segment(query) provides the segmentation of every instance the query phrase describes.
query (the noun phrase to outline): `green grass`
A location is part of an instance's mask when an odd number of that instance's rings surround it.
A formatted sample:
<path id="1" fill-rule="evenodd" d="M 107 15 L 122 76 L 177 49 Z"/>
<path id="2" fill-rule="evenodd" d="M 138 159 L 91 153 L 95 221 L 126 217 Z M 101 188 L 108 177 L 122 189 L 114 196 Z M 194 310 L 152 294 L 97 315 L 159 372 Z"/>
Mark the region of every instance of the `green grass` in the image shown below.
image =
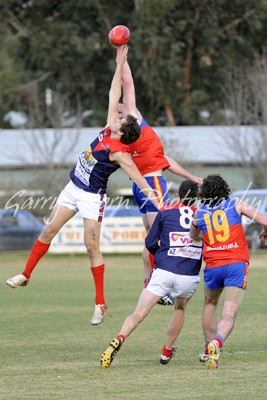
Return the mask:
<path id="1" fill-rule="evenodd" d="M 159 357 L 163 344 L 168 321 L 172 312 L 171 307 L 156 306 L 147 318 L 126 341 L 110 368 L 103 371 L 100 367 L 100 357 L 110 341 L 118 332 L 126 316 L 133 311 L 142 287 L 142 274 L 141 256 L 106 256 L 106 295 L 113 318 L 107 317 L 102 325 L 93 327 L 90 322 L 94 301 L 93 283 L 86 256 L 62 256 L 48 255 L 42 260 L 32 276 L 31 282 L 26 288 L 10 289 L 5 284 L 5 280 L 23 269 L 27 253 L 0 254 L 0 285 L 1 301 L 0 336 L 1 340 L 0 363 L 0 400 L 64 400 L 153 399 L 204 399 L 213 400 L 266 399 L 267 375 L 267 318 L 266 293 L 267 271 L 267 250 L 252 255 L 247 292 L 239 313 L 234 331 L 226 342 L 220 360 L 220 367 L 216 370 L 208 370 L 196 360 L 198 353 L 204 349 L 201 324 L 201 314 L 203 302 L 203 288 L 201 282 L 195 295 L 188 306 L 184 328 L 176 343 L 177 351 L 176 357 L 166 366 L 159 365 Z"/>

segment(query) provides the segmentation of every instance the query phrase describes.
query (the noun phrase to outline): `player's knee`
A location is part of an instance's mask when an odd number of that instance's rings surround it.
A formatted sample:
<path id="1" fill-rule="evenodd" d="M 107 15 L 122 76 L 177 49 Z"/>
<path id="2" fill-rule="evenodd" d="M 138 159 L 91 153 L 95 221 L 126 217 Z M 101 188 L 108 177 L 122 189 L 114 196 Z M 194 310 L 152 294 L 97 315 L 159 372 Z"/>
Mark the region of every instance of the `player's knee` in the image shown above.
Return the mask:
<path id="1" fill-rule="evenodd" d="M 55 237 L 58 232 L 58 229 L 56 229 L 52 226 L 51 225 L 47 225 L 46 227 L 39 237 L 40 239 L 46 243 L 49 242 L 51 242 L 54 237 Z"/>
<path id="2" fill-rule="evenodd" d="M 85 241 L 85 246 L 88 254 L 90 258 L 94 258 L 100 253 L 99 246 L 97 246 L 94 242 L 90 241 Z"/>
<path id="3" fill-rule="evenodd" d="M 207 296 L 205 296 L 205 301 L 204 299 L 205 306 L 208 306 L 212 307 L 217 306 L 219 299 L 220 298 L 211 298 Z"/>
<path id="4" fill-rule="evenodd" d="M 146 313 L 144 312 L 139 312 L 141 311 L 137 312 L 135 311 L 133 314 L 136 321 L 139 323 L 143 321 L 146 315 Z"/>
<path id="5" fill-rule="evenodd" d="M 222 318 L 224 321 L 233 326 L 235 322 L 236 316 L 236 314 L 231 312 L 225 312 L 224 314 L 223 312 Z"/>

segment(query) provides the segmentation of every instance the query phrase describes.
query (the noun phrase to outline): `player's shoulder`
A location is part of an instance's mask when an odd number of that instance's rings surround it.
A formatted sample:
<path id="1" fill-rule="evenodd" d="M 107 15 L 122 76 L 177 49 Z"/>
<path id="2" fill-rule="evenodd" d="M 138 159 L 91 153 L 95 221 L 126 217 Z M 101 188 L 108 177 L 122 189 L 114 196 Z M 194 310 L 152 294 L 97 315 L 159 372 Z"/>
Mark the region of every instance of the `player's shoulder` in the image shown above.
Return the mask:
<path id="1" fill-rule="evenodd" d="M 141 128 L 147 127 L 151 127 L 150 126 L 145 120 L 141 114 L 140 115 L 140 122 L 141 120 L 140 125 Z"/>
<path id="2" fill-rule="evenodd" d="M 109 125 L 107 125 L 100 131 L 100 135 L 105 136 L 109 136 L 111 135 L 111 131 Z"/>
<path id="3" fill-rule="evenodd" d="M 193 210 L 194 211 L 198 210 L 196 209 L 198 208 L 192 205 L 193 206 L 184 204 L 180 202 L 179 203 L 167 204 L 162 207 L 161 210 L 176 210 L 184 208 L 189 208 Z"/>
<path id="4" fill-rule="evenodd" d="M 162 206 L 159 211 L 163 213 L 165 212 L 174 211 L 172 210 L 176 210 L 180 207 L 176 204 L 175 205 L 173 204 L 167 204 L 163 206 Z"/>
<path id="5" fill-rule="evenodd" d="M 109 150 L 111 153 L 116 152 L 126 153 L 130 153 L 130 150 L 129 145 L 125 144 L 124 144 L 119 140 L 116 138 L 110 138 L 109 142 L 108 143 Z"/>

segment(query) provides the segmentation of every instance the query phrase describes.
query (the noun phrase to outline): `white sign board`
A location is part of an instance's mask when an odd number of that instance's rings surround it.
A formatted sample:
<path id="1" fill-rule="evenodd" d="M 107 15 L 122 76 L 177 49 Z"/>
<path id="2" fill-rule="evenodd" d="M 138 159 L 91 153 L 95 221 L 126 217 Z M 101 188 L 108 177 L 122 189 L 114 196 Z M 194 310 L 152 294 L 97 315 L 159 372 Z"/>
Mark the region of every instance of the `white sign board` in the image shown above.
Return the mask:
<path id="1" fill-rule="evenodd" d="M 126 218 L 111 217 L 103 219 L 101 231 L 100 248 L 101 252 L 106 253 L 142 253 L 146 234 L 141 217 L 132 217 Z M 86 251 L 83 240 L 84 233 L 83 224 L 83 219 L 79 217 L 74 217 L 63 227 L 53 240 L 49 250 L 50 253 L 86 253 Z"/>

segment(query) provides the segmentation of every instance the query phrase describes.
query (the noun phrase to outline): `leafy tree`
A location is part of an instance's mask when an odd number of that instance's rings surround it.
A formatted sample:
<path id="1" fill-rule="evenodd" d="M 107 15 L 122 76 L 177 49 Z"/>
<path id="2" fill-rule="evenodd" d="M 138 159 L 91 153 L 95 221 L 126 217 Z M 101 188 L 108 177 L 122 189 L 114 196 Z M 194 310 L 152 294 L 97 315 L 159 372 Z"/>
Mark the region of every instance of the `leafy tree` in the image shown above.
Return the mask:
<path id="1" fill-rule="evenodd" d="M 138 106 L 152 124 L 218 124 L 219 112 L 223 103 L 221 86 L 235 64 L 250 65 L 255 51 L 260 53 L 266 41 L 267 4 L 266 0 L 216 0 L 124 0 L 123 2 L 98 0 L 50 0 L 30 1 L 6 0 L 0 11 L 0 36 L 1 40 L 0 83 L 3 88 L 0 100 L 0 118 L 11 108 L 27 112 L 37 92 L 40 100 L 40 108 L 45 108 L 45 92 L 47 88 L 68 98 L 69 113 L 77 112 L 77 98 L 82 109 L 94 109 L 94 115 L 85 122 L 89 125 L 104 125 L 108 93 L 114 67 L 114 50 L 107 41 L 107 34 L 112 26 L 119 24 L 129 25 L 131 33 L 129 60 L 135 77 Z M 211 116 L 206 120 L 200 118 L 200 110 L 207 110 Z"/>
<path id="2" fill-rule="evenodd" d="M 136 5 L 134 41 L 136 63 L 135 67 L 136 75 L 142 82 L 143 90 L 142 94 L 144 99 L 149 99 L 149 108 L 156 109 L 163 106 L 170 125 L 175 122 L 179 124 L 201 123 L 198 116 L 201 109 L 207 109 L 213 114 L 221 105 L 221 94 L 219 85 L 224 79 L 228 71 L 233 65 L 233 61 L 249 63 L 255 51 L 255 44 L 260 45 L 257 35 L 261 36 L 262 42 L 266 40 L 263 30 L 264 22 L 263 3 L 254 0 L 250 1 L 235 0 L 231 2 L 210 0 L 194 1 L 181 0 L 177 1 L 137 1 Z"/>

